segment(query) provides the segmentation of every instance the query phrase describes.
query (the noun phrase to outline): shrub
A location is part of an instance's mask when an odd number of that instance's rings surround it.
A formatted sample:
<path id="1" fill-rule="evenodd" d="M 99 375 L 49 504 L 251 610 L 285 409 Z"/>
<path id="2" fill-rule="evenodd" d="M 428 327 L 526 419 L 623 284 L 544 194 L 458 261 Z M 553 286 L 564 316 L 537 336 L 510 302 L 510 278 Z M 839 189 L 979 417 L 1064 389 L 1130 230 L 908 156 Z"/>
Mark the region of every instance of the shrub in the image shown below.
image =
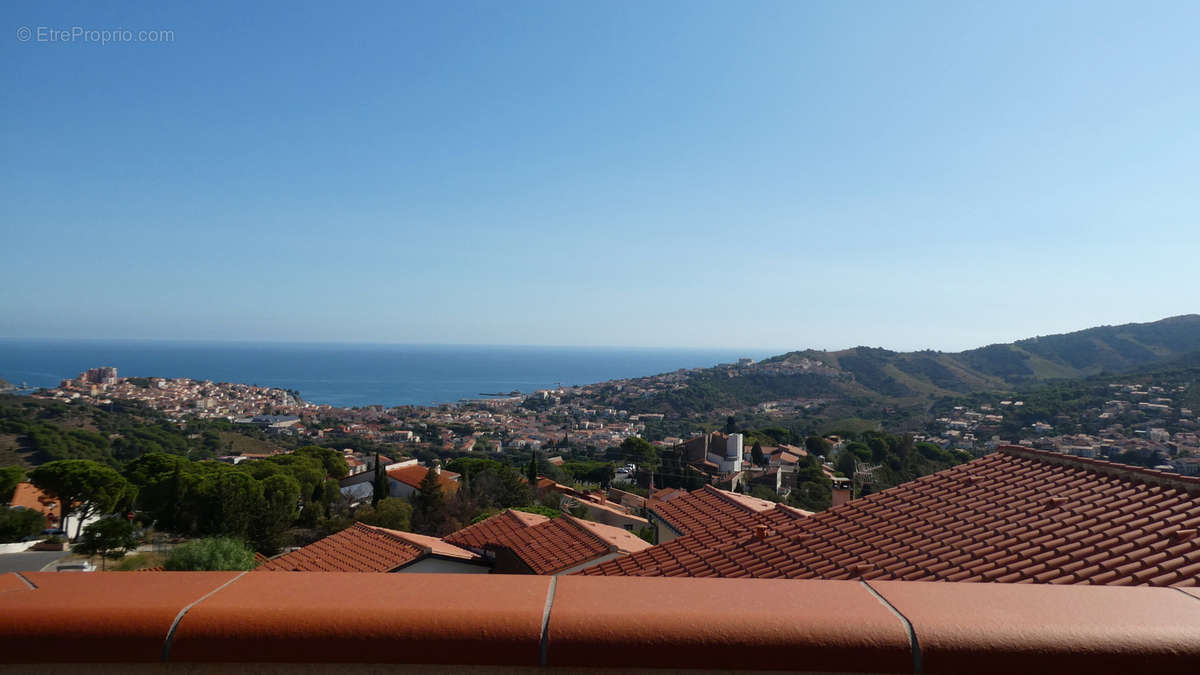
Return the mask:
<path id="1" fill-rule="evenodd" d="M 252 569 L 254 565 L 254 552 L 238 539 L 223 537 L 193 540 L 173 548 L 164 563 L 164 569 L 171 571 L 196 571 L 247 570 Z"/>
<path id="2" fill-rule="evenodd" d="M 411 522 L 413 507 L 408 501 L 400 498 L 384 498 L 374 507 L 367 505 L 361 506 L 355 514 L 355 519 L 364 524 L 376 526 L 394 530 L 407 531 L 411 530 Z"/>
<path id="3" fill-rule="evenodd" d="M 46 527 L 46 519 L 40 512 L 27 509 L 0 508 L 0 542 L 16 542 L 28 537 L 41 533 Z"/>

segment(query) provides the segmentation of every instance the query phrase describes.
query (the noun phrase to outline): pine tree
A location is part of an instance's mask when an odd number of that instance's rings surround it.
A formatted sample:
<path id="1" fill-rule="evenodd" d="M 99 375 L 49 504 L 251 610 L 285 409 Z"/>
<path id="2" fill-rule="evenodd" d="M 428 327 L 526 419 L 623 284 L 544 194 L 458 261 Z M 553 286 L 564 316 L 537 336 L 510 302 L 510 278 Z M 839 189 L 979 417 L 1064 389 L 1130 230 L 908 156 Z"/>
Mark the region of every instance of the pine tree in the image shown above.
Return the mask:
<path id="1" fill-rule="evenodd" d="M 527 468 L 527 477 L 530 487 L 536 489 L 538 477 L 539 459 L 539 453 L 535 451 Z"/>
<path id="2" fill-rule="evenodd" d="M 445 500 L 438 473 L 434 468 L 430 468 L 424 476 L 412 498 L 413 509 L 412 520 L 413 531 L 421 534 L 440 535 L 442 527 L 446 519 L 445 506 Z"/>
<path id="3" fill-rule="evenodd" d="M 375 454 L 373 490 L 372 499 L 372 507 L 378 506 L 379 501 L 390 496 L 389 485 L 386 472 L 380 460 L 380 456 L 377 451 Z"/>

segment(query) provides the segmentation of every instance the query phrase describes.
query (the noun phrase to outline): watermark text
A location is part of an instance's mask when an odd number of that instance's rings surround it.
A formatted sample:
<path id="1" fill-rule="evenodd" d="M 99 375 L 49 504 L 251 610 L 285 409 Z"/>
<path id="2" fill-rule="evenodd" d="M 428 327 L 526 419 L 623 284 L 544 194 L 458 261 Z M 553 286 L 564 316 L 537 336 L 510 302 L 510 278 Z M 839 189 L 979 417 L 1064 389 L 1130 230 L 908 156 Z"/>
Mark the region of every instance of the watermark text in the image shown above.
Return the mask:
<path id="1" fill-rule="evenodd" d="M 104 45 L 130 43 L 172 43 L 175 39 L 175 31 L 168 29 L 127 29 L 123 28 L 101 29 L 82 26 L 59 27 L 45 26 L 19 26 L 15 32 L 18 42 L 47 43 L 83 43 Z"/>

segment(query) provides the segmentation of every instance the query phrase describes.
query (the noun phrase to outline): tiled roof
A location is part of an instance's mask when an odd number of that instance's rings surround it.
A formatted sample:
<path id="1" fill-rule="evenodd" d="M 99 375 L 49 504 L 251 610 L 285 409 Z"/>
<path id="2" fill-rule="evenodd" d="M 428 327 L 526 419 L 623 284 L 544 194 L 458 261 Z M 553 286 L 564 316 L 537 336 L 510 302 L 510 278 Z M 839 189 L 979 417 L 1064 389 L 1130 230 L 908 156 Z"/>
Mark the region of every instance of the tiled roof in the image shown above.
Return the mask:
<path id="1" fill-rule="evenodd" d="M 415 561 L 431 553 L 448 557 L 471 559 L 477 558 L 469 552 L 439 541 L 435 544 L 427 540 L 432 538 L 357 523 L 351 527 L 297 550 L 275 558 L 258 567 L 255 571 L 364 572 L 387 572 Z"/>
<path id="2" fill-rule="evenodd" d="M 649 544 L 619 528 L 580 520 L 567 515 L 552 519 L 512 510 L 508 510 L 445 537 L 446 541 L 455 545 L 480 550 L 506 549 L 512 552 L 535 574 L 554 574 L 612 553 L 627 553 L 645 549 Z"/>
<path id="3" fill-rule="evenodd" d="M 41 490 L 29 482 L 22 482 L 17 485 L 10 503 L 10 507 L 27 509 L 37 511 L 49 517 L 56 522 L 61 514 L 59 513 L 60 505 L 58 499 Z"/>
<path id="4" fill-rule="evenodd" d="M 752 514 L 768 511 L 775 507 L 775 503 L 718 489 L 707 484 L 701 488 L 688 493 L 674 492 L 669 500 L 655 500 L 648 503 L 648 509 L 682 535 L 695 534 L 716 530 L 726 532 L 743 530 L 750 523 Z"/>
<path id="5" fill-rule="evenodd" d="M 430 468 L 414 464 L 386 471 L 389 477 L 412 487 L 417 488 L 425 477 Z M 438 480 L 446 494 L 452 493 L 458 489 L 457 481 L 459 474 L 443 470 L 438 475 Z"/>
<path id="6" fill-rule="evenodd" d="M 510 509 L 450 534 L 444 538 L 447 542 L 457 546 L 483 550 L 489 546 L 503 545 L 520 537 L 519 533 L 529 527 L 550 520 L 549 517 Z"/>
<path id="7" fill-rule="evenodd" d="M 712 541 L 695 534 L 584 570 L 584 574 L 809 578 L 1175 586 L 1195 586 L 1200 578 L 1200 479 L 1009 446 L 997 453 L 804 518 L 759 529 L 745 528 Z"/>

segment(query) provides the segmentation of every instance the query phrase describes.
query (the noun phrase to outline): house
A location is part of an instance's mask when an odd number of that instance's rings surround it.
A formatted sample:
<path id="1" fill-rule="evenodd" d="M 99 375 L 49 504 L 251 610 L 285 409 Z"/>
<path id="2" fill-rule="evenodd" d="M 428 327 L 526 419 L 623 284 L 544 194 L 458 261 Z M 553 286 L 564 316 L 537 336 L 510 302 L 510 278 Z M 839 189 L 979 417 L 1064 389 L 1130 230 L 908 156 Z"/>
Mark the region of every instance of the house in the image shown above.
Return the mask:
<path id="1" fill-rule="evenodd" d="M 412 460 L 412 463 L 407 463 L 403 466 L 387 469 L 391 497 L 408 498 L 417 490 L 421 482 L 429 471 L 433 471 L 437 476 L 444 495 L 450 495 L 455 493 L 459 486 L 460 474 L 443 470 L 440 465 L 436 464 L 432 467 L 424 467 Z"/>
<path id="2" fill-rule="evenodd" d="M 493 560 L 495 573 L 554 575 L 570 573 L 650 547 L 649 543 L 622 529 L 579 519 L 565 514 L 555 518 L 510 509 L 446 536 L 446 542 L 472 551 Z"/>
<path id="3" fill-rule="evenodd" d="M 9 504 L 10 508 L 35 510 L 43 514 L 46 518 L 48 527 L 60 529 L 70 537 L 80 526 L 77 513 L 73 511 L 64 521 L 61 516 L 62 504 L 56 497 L 40 489 L 29 482 L 22 482 L 17 484 Z M 82 523 L 83 528 L 99 519 L 100 515 L 96 514 L 85 518 Z"/>
<path id="4" fill-rule="evenodd" d="M 389 572 L 412 573 L 487 573 L 491 570 L 481 556 L 443 541 L 437 538 L 356 523 L 351 527 L 299 549 L 274 558 L 254 569 L 263 572 Z"/>

